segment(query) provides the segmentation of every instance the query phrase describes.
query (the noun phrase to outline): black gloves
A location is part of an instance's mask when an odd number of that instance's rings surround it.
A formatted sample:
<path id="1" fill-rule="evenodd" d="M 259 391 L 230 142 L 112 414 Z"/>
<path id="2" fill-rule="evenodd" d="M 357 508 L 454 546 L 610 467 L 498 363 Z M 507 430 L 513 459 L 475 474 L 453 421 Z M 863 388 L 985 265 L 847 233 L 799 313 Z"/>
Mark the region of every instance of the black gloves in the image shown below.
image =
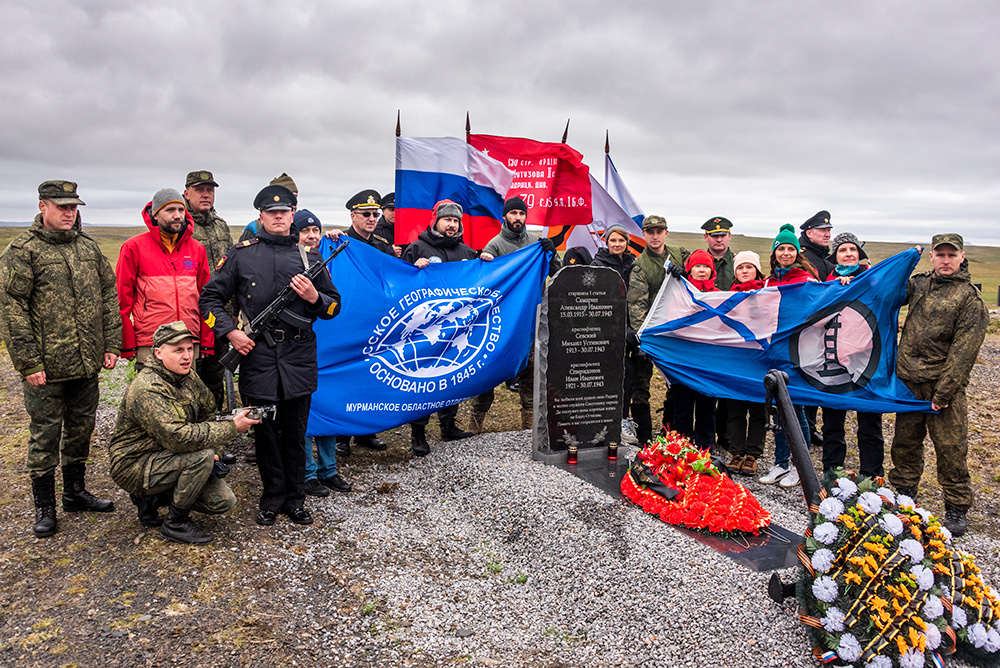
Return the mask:
<path id="1" fill-rule="evenodd" d="M 552 239 L 547 237 L 544 237 L 539 240 L 539 242 L 544 251 L 551 252 L 556 252 L 556 245 Z"/>
<path id="2" fill-rule="evenodd" d="M 665 269 L 667 273 L 677 278 L 684 278 L 685 274 L 683 267 L 676 264 L 672 263 L 667 265 Z"/>
<path id="3" fill-rule="evenodd" d="M 637 349 L 639 348 L 640 343 L 636 333 L 633 329 L 627 327 L 626 336 L 626 342 L 633 347 Z"/>

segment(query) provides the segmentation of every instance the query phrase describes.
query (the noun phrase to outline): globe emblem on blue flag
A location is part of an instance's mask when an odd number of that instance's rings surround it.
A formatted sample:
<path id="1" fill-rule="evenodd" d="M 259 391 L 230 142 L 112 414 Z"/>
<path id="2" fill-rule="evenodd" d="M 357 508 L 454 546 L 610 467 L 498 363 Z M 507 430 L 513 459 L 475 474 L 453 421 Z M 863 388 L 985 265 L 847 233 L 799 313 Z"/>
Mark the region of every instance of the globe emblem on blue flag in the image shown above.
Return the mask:
<path id="1" fill-rule="evenodd" d="M 487 343 L 490 327 L 489 311 L 496 305 L 492 300 L 480 297 L 460 297 L 426 300 L 416 305 L 392 323 L 371 354 L 400 375 L 421 378 L 434 378 L 457 371 L 477 357 Z"/>

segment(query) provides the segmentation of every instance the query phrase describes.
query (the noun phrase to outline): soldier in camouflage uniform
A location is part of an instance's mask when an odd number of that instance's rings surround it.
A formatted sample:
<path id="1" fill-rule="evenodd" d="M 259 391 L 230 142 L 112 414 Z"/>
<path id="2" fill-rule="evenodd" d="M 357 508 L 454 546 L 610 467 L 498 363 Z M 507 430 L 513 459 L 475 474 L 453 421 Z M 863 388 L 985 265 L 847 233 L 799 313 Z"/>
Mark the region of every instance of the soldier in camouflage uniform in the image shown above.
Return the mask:
<path id="1" fill-rule="evenodd" d="M 636 435 L 641 445 L 652 439 L 652 421 L 650 411 L 650 386 L 653 370 L 652 361 L 638 349 L 639 342 L 636 334 L 642 325 L 665 277 L 665 264 L 668 259 L 673 267 L 679 267 L 683 276 L 683 249 L 667 246 L 665 242 L 668 232 L 666 220 L 657 214 L 645 217 L 642 228 L 647 247 L 633 264 L 626 296 L 628 312 L 626 378 L 625 386 L 633 388 L 630 399 L 632 419 L 636 422 Z"/>
<path id="2" fill-rule="evenodd" d="M 945 524 L 956 537 L 967 530 L 966 514 L 974 500 L 967 460 L 968 419 L 965 389 L 989 324 L 989 315 L 978 290 L 971 284 L 962 236 L 956 234 L 940 234 L 933 238 L 931 248 L 932 271 L 917 274 L 910 278 L 907 288 L 908 314 L 903 327 L 897 355 L 897 375 L 919 399 L 931 402 L 937 413 L 897 413 L 891 455 L 894 467 L 889 473 L 889 479 L 899 492 L 915 498 L 923 469 L 924 438 L 928 431 L 935 447 L 938 475 L 945 502 Z"/>
<path id="3" fill-rule="evenodd" d="M 14 368 L 22 375 L 26 410 L 31 418 L 27 468 L 32 482 L 36 513 L 33 531 L 37 537 L 48 537 L 57 532 L 54 473 L 61 460 L 64 486 L 63 511 L 112 512 L 113 502 L 96 498 L 85 490 L 84 478 L 99 397 L 98 374 L 101 368 L 113 369 L 120 353 L 122 329 L 113 270 L 94 239 L 82 232 L 76 183 L 65 181 L 46 181 L 39 186 L 39 212 L 30 228 L 14 239 L 0 257 L 0 273 L 3 337 Z"/>
<path id="4" fill-rule="evenodd" d="M 216 212 L 214 208 L 216 183 L 212 173 L 206 170 L 192 171 L 187 175 L 183 194 L 187 207 L 193 218 L 192 237 L 205 247 L 210 273 L 214 276 L 218 265 L 227 252 L 233 245 L 232 235 L 227 223 Z M 215 341 L 215 355 L 203 357 L 198 363 L 197 373 L 211 391 L 219 408 L 224 407 L 224 370 L 218 360 L 227 353 L 229 348 L 228 341 L 223 339 Z"/>
<path id="5" fill-rule="evenodd" d="M 109 445 L 111 475 L 115 482 L 129 493 L 138 510 L 140 523 L 147 527 L 159 526 L 163 537 L 176 542 L 200 544 L 212 541 L 212 535 L 199 529 L 190 519 L 190 510 L 214 514 L 223 514 L 235 505 L 236 498 L 226 483 L 212 473 L 217 454 L 241 432 L 257 422 L 240 413 L 231 421 L 214 421 L 215 403 L 210 391 L 195 373 L 190 373 L 194 354 L 194 338 L 182 320 L 158 326 L 153 338 L 154 359 L 142 369 L 129 386 L 122 402 L 114 434 Z M 167 518 L 161 521 L 156 508 L 169 504 Z"/>

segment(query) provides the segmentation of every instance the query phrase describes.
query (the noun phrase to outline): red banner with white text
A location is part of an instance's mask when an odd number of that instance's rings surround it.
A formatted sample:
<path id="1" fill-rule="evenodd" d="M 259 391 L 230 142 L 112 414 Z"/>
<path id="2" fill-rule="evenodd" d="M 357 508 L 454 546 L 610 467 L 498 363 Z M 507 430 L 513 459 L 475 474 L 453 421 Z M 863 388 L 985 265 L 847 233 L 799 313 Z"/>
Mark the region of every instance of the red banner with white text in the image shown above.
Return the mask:
<path id="1" fill-rule="evenodd" d="M 515 172 L 514 180 L 506 197 L 520 196 L 528 206 L 527 224 L 542 226 L 567 225 L 587 225 L 593 221 L 589 168 L 584 164 L 580 153 L 564 143 L 549 143 L 520 138 L 470 134 L 468 138 L 470 144 Z"/>

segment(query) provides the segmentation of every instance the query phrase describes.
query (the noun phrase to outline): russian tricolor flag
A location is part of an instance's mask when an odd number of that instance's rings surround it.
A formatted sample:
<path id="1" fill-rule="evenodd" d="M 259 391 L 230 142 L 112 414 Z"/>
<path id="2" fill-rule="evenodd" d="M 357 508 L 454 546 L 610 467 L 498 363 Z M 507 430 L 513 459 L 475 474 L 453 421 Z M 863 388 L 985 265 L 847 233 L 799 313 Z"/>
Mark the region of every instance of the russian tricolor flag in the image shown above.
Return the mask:
<path id="1" fill-rule="evenodd" d="M 513 182 L 514 173 L 502 164 L 458 138 L 450 137 L 396 137 L 395 205 L 395 244 L 410 244 L 431 223 L 434 204 L 447 198 L 463 206 L 464 241 L 473 248 L 480 249 L 499 232 L 505 195 Z"/>

